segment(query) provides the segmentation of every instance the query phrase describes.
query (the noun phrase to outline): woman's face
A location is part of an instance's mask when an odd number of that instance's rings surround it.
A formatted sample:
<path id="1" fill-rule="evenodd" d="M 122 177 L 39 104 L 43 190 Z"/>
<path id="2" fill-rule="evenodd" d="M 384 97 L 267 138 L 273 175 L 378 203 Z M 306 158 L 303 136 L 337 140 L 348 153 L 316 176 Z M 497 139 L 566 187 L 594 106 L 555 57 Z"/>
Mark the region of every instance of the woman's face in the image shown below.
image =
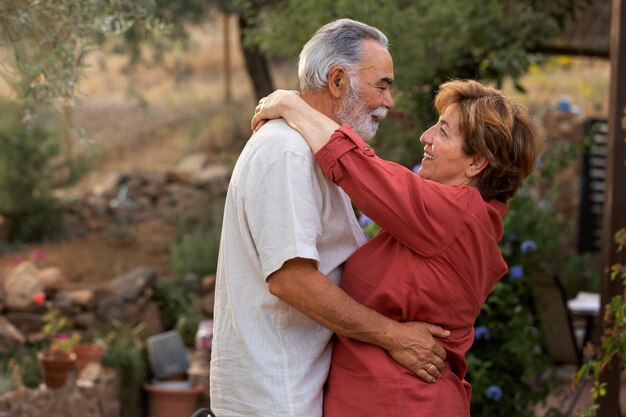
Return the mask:
<path id="1" fill-rule="evenodd" d="M 437 123 L 423 133 L 419 140 L 425 145 L 421 168 L 418 173 L 422 178 L 448 185 L 473 185 L 473 176 L 467 176 L 473 158 L 463 152 L 464 139 L 459 130 L 459 123 L 460 113 L 458 104 L 452 104 L 446 108 Z"/>

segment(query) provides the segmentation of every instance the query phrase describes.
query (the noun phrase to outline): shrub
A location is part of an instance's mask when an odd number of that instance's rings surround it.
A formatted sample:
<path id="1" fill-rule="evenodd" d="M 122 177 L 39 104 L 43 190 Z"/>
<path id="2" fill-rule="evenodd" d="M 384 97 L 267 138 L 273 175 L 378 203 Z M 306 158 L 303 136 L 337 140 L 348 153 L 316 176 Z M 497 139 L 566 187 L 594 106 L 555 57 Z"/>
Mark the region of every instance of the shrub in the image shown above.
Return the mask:
<path id="1" fill-rule="evenodd" d="M 107 338 L 107 349 L 102 361 L 103 365 L 114 369 L 117 373 L 120 386 L 120 396 L 122 407 L 122 417 L 133 417 L 142 415 L 141 409 L 142 387 L 144 383 L 148 381 L 148 369 L 147 358 L 144 352 L 145 342 L 142 332 L 142 327 L 133 327 L 116 321 Z"/>
<path id="2" fill-rule="evenodd" d="M 181 279 L 186 275 L 191 273 L 198 277 L 202 277 L 216 272 L 220 235 L 220 228 L 214 227 L 208 230 L 198 230 L 185 234 L 180 242 L 174 244 L 170 247 L 171 265 L 172 271 L 177 278 Z"/>
<path id="3" fill-rule="evenodd" d="M 0 214 L 11 223 L 9 241 L 24 242 L 38 241 L 55 236 L 62 229 L 64 208 L 62 202 L 52 193 L 58 187 L 70 184 L 80 178 L 87 168 L 86 161 L 81 157 L 68 157 L 61 152 L 61 136 L 56 126 L 58 120 L 42 111 L 41 117 L 22 120 L 23 110 L 13 102 L 0 99 Z"/>
<path id="4" fill-rule="evenodd" d="M 26 124 L 21 122 L 19 108 L 10 102 L 2 101 L 0 105 L 0 215 L 4 216 L 11 224 L 10 240 L 21 241 L 29 241 L 42 239 L 53 235 L 61 229 L 62 219 L 62 206 L 52 193 L 55 174 L 59 168 L 59 136 L 52 130 L 44 126 L 42 122 L 36 121 Z"/>

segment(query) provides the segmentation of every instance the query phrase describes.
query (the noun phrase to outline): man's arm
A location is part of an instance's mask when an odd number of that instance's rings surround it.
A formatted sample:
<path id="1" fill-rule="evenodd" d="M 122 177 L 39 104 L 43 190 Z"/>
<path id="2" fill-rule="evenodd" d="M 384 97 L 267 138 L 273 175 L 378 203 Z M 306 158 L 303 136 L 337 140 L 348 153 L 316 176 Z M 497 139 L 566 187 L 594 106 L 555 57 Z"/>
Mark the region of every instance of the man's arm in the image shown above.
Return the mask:
<path id="1" fill-rule="evenodd" d="M 319 324 L 338 334 L 378 346 L 386 350 L 399 363 L 427 382 L 433 382 L 439 378 L 446 355 L 445 350 L 435 341 L 434 337 L 445 337 L 450 333 L 438 326 L 417 322 L 399 323 L 357 302 L 316 269 L 314 262 L 308 259 L 297 258 L 286 261 L 281 268 L 268 277 L 269 292 L 291 305 Z"/>

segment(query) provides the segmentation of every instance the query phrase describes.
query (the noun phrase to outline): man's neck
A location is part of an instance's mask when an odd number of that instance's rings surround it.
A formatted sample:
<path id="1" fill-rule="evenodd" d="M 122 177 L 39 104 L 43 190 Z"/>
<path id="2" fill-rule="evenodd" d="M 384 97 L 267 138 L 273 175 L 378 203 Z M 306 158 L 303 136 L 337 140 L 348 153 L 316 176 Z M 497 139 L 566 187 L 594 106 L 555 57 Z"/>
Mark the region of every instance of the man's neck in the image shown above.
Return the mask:
<path id="1" fill-rule="evenodd" d="M 336 122 L 341 123 L 337 119 L 335 114 L 336 114 L 338 103 L 334 100 L 326 90 L 317 90 L 315 91 L 305 91 L 301 93 L 301 97 L 311 106 Z"/>

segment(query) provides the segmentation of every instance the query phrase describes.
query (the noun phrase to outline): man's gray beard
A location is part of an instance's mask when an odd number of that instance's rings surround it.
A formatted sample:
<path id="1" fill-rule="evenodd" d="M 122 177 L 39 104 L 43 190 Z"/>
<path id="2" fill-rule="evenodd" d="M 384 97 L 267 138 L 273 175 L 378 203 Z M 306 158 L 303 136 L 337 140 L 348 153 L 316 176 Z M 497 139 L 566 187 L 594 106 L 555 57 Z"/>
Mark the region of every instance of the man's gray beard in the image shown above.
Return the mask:
<path id="1" fill-rule="evenodd" d="M 372 111 L 367 107 L 366 103 L 362 100 L 362 96 L 358 88 L 353 86 L 351 82 L 347 92 L 336 113 L 337 118 L 341 124 L 349 124 L 359 136 L 366 141 L 371 139 L 376 134 L 379 123 L 371 117 L 376 116 L 382 119 L 386 116 L 388 110 L 384 107 L 380 107 Z"/>

